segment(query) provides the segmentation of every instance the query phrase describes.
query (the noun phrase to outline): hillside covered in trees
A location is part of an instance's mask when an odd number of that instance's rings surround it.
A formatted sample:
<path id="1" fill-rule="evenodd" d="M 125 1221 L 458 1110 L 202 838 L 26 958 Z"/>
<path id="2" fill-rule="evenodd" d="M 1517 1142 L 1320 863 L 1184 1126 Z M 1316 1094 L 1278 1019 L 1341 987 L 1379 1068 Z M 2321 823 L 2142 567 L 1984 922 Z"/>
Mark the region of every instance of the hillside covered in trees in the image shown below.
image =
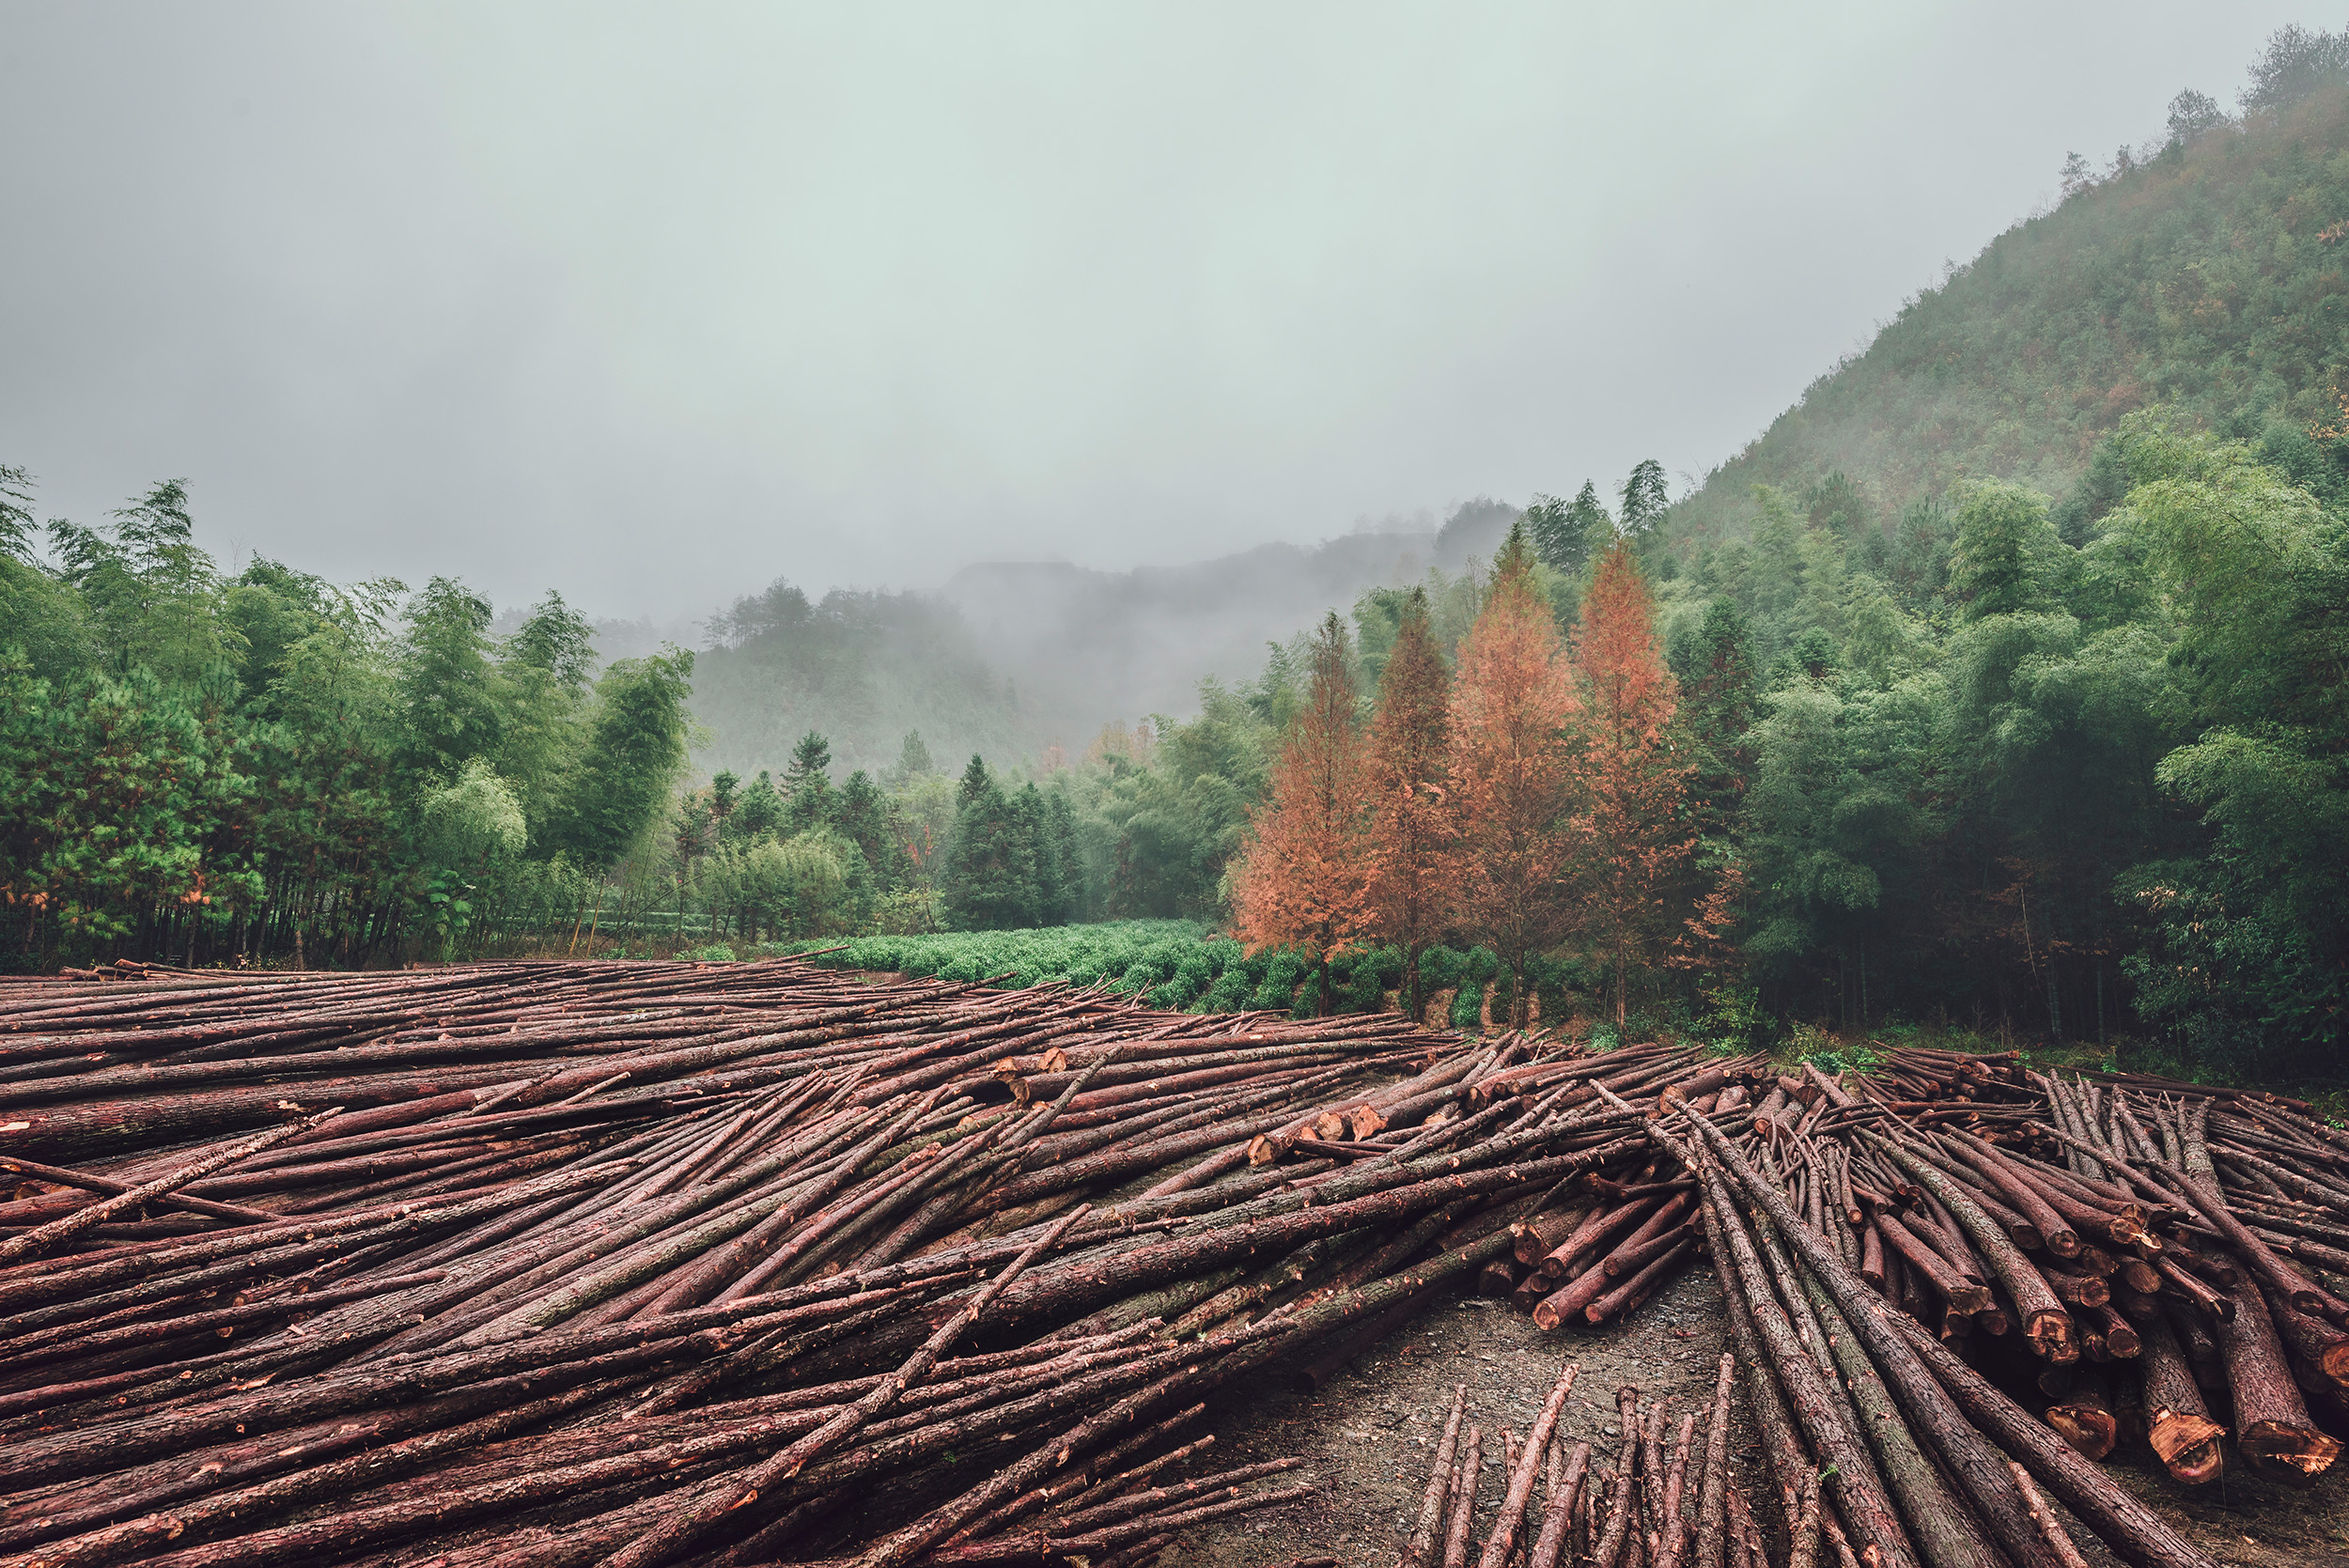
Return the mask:
<path id="1" fill-rule="evenodd" d="M 2177 94 L 2157 134 L 2095 168 L 2077 152 L 2064 160 L 2058 204 L 1997 237 L 1977 256 L 1911 299 L 1868 347 L 1822 376 L 1750 446 L 1721 465 L 1673 513 L 1673 531 L 1686 548 L 1750 533 L 1753 486 L 1766 484 L 1821 512 L 1859 502 L 1881 522 L 1974 477 L 2023 483 L 2059 499 L 2058 522 L 2076 544 L 2087 520 L 2118 499 L 2109 442 L 2128 412 L 2162 405 L 2232 438 L 2263 441 L 2305 481 L 2332 486 L 2342 470 L 2306 432 L 2337 424 L 2349 303 L 2349 105 L 2343 37 L 2287 28 L 2269 42 L 2232 117 L 2201 90 Z"/>

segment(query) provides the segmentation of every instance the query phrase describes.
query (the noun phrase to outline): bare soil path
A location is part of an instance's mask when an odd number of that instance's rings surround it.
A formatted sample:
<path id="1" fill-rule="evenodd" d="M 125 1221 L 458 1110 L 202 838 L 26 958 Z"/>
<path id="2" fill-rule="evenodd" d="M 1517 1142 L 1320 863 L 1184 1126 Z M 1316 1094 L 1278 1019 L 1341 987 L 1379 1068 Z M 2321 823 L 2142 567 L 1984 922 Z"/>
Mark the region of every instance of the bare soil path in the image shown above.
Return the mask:
<path id="1" fill-rule="evenodd" d="M 1480 1541 L 1503 1492 L 1501 1428 L 1525 1433 L 1565 1362 L 1579 1361 L 1582 1370 L 1558 1427 L 1566 1441 L 1589 1440 L 1596 1456 L 1613 1454 L 1620 1437 L 1613 1394 L 1625 1383 L 1672 1397 L 1676 1411 L 1707 1403 L 1727 1333 L 1720 1288 L 1709 1266 L 1688 1269 L 1622 1324 L 1585 1332 L 1545 1333 L 1505 1304 L 1469 1296 L 1444 1300 L 1368 1351 L 1316 1392 L 1268 1387 L 1216 1416 L 1217 1444 L 1199 1463 L 1217 1469 L 1287 1455 L 1302 1457 L 1321 1490 L 1303 1503 L 1206 1526 L 1180 1537 L 1160 1560 L 1161 1568 L 1262 1568 L 1304 1556 L 1336 1556 L 1346 1568 L 1392 1568 L 1414 1521 L 1455 1384 L 1468 1388 L 1468 1419 L 1486 1430 L 1484 1478 L 1476 1518 Z M 2224 1483 L 2189 1495 L 2146 1457 L 2144 1464 L 2116 1463 L 2118 1478 L 2221 1562 L 2234 1568 L 2349 1568 L 2349 1467 L 2339 1467 L 2306 1493 L 2263 1481 L 2234 1467 Z M 1731 1452 L 1732 1470 L 1759 1502 L 1770 1490 L 1739 1399 Z M 2098 1568 L 2116 1563 L 2083 1529 L 2074 1535 Z"/>

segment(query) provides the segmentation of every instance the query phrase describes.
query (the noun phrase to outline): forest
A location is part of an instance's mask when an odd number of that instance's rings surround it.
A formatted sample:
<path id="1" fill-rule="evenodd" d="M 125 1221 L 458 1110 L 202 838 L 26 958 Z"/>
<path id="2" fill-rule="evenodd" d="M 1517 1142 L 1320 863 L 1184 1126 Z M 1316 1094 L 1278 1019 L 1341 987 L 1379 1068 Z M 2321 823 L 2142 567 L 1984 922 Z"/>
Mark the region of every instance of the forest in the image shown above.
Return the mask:
<path id="1" fill-rule="evenodd" d="M 40 521 L 35 475 L 0 469 L 0 967 L 31 970 L 132 955 L 181 963 L 355 967 L 533 952 L 630 953 L 904 943 L 1117 921 L 1190 921 L 1135 947 L 1053 961 L 1174 1005 L 1408 1006 L 1455 992 L 1454 1022 L 1533 1016 L 1748 1044 L 1795 1021 L 1868 1032 L 1906 1020 L 2160 1055 L 2205 1073 L 2330 1073 L 2349 1002 L 2349 365 L 2341 330 L 2349 207 L 2349 93 L 2337 39 L 2303 33 L 2271 47 L 2240 118 L 2182 94 L 2165 136 L 2095 172 L 2072 160 L 2062 198 L 1951 274 L 1692 493 L 1675 501 L 1652 462 L 1615 486 L 1470 512 L 1490 554 L 1365 592 L 1176 715 L 1137 714 L 1066 749 L 1021 733 L 1013 695 L 952 611 L 917 596 L 770 589 L 713 624 L 714 649 L 601 662 L 588 621 L 551 592 L 503 635 L 488 599 L 455 578 L 336 584 L 257 557 L 224 566 L 201 546 L 188 485 L 162 482 L 97 522 Z"/>

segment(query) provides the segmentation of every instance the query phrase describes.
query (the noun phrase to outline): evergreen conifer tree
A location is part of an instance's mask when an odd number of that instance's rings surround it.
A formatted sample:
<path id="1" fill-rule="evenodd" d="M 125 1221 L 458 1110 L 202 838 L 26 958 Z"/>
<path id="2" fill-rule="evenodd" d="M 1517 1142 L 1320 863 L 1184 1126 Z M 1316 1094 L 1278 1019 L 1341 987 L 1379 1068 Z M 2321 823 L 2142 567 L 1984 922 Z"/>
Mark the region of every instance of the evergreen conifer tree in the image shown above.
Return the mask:
<path id="1" fill-rule="evenodd" d="M 1696 770 L 1692 785 L 1700 832 L 1713 837 L 1726 832 L 1735 821 L 1755 761 L 1750 733 L 1756 717 L 1757 690 L 1748 624 L 1734 599 L 1724 596 L 1713 600 L 1686 653 L 1680 682 L 1683 719 Z"/>
<path id="2" fill-rule="evenodd" d="M 783 791 L 786 802 L 786 830 L 793 834 L 830 826 L 833 816 L 833 795 L 828 771 L 832 758 L 829 744 L 824 736 L 810 730 L 797 742 L 784 779 Z"/>
<path id="3" fill-rule="evenodd" d="M 889 892 L 904 886 L 910 873 L 904 843 L 892 821 L 889 801 L 866 772 L 858 768 L 839 792 L 833 815 L 833 828 L 857 847 L 879 891 Z"/>
<path id="4" fill-rule="evenodd" d="M 1015 928 L 1035 924 L 1037 875 L 1034 836 L 1017 802 L 979 768 L 975 785 L 959 803 L 943 882 L 946 914 L 956 928 L 974 930 Z"/>

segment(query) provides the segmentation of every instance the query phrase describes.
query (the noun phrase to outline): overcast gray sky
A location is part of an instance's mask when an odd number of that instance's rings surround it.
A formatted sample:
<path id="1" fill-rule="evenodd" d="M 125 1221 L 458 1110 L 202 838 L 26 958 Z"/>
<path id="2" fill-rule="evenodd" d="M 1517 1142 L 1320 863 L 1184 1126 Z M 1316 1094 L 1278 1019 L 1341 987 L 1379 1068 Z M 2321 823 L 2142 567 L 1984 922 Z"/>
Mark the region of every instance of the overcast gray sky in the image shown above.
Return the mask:
<path id="1" fill-rule="evenodd" d="M 691 613 L 786 573 L 804 585 L 930 586 L 973 559 L 1064 558 L 1106 568 L 1194 559 L 1279 537 L 1309 542 L 1371 519 L 1616 478 L 1642 456 L 1698 474 L 1735 450 L 1910 295 L 2043 200 L 2068 148 L 2102 162 L 2159 131 L 2169 98 L 2191 85 L 2229 103 L 2269 31 L 2333 18 L 2273 4 L 1361 5 L 354 6 L 0 4 L 0 458 L 35 472 L 43 510 L 90 521 L 155 477 L 185 476 L 207 543 L 338 576 L 459 574 L 508 603 L 552 584 L 598 614 Z"/>

